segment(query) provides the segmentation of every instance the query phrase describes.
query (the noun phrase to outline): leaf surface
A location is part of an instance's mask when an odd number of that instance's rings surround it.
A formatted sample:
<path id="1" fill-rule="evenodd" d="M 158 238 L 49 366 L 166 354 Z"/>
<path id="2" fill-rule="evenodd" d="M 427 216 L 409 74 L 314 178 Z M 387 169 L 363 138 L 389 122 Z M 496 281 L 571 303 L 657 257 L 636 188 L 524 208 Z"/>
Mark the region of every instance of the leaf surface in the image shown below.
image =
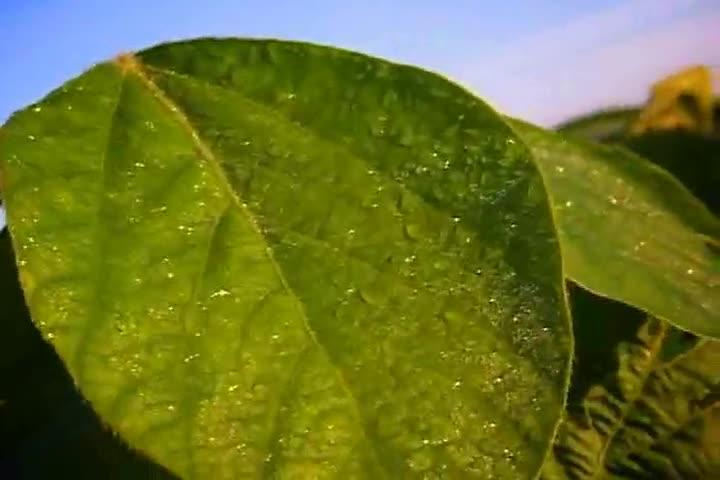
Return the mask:
<path id="1" fill-rule="evenodd" d="M 608 376 L 606 383 L 592 386 L 579 408 L 569 408 L 570 412 L 560 428 L 552 456 L 544 467 L 543 478 L 548 480 L 565 479 L 670 479 L 674 480 L 716 478 L 720 475 L 720 352 L 720 341 L 700 340 L 690 349 L 670 359 L 663 359 L 662 351 L 676 330 L 664 322 L 651 318 L 643 324 L 634 340 L 621 343 L 618 349 L 619 369 Z"/>
<path id="2" fill-rule="evenodd" d="M 637 307 L 684 329 L 703 336 L 720 337 L 720 221 L 667 172 L 624 149 L 567 138 L 520 121 L 510 120 L 513 126 L 532 150 L 545 179 L 553 203 L 562 247 L 565 272 L 569 278 L 593 292 Z"/>
<path id="3" fill-rule="evenodd" d="M 14 115 L 2 131 L 0 158 L 5 169 L 7 211 L 25 294 L 35 322 L 60 353 L 80 388 L 101 416 L 131 444 L 184 478 L 532 478 L 539 470 L 562 409 L 571 349 L 559 250 L 544 185 L 527 149 L 497 115 L 482 102 L 437 75 L 348 52 L 298 43 L 208 39 L 165 45 L 95 67 L 31 107 Z"/>

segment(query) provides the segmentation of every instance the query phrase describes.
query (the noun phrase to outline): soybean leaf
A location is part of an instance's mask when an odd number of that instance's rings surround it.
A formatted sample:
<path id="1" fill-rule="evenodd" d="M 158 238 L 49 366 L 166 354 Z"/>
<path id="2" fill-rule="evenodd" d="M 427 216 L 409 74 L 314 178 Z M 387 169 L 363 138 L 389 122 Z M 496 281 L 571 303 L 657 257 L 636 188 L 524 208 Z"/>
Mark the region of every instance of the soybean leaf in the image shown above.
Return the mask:
<path id="1" fill-rule="evenodd" d="M 35 322 L 63 358 L 80 389 L 101 416 L 131 444 L 184 478 L 411 478 L 437 475 L 455 478 L 532 478 L 537 474 L 562 410 L 570 352 L 569 329 L 558 245 L 545 189 L 528 151 L 496 113 L 462 89 L 433 74 L 352 53 L 299 43 L 207 39 L 165 45 L 98 65 L 29 108 L 14 115 L 1 132 L 0 151 L 6 182 L 7 212 L 25 295 Z"/>
<path id="2" fill-rule="evenodd" d="M 649 317 L 639 330 L 635 340 L 621 343 L 618 349 L 619 368 L 607 378 L 606 384 L 591 387 L 579 408 L 571 408 L 559 431 L 554 448 L 554 455 L 545 466 L 543 476 L 546 480 L 565 479 L 681 479 L 719 478 L 720 469 L 720 342 L 700 339 L 692 348 L 670 359 L 663 359 L 663 349 L 677 330 L 663 322 Z"/>
<path id="3" fill-rule="evenodd" d="M 718 265 L 720 242 L 720 221 L 667 172 L 622 148 L 595 144 L 576 139 L 568 139 L 517 120 L 509 120 L 531 148 L 544 177 L 553 202 L 562 248 L 566 276 L 597 294 L 622 301 L 668 321 L 679 327 L 704 336 L 720 337 L 720 269 Z"/>

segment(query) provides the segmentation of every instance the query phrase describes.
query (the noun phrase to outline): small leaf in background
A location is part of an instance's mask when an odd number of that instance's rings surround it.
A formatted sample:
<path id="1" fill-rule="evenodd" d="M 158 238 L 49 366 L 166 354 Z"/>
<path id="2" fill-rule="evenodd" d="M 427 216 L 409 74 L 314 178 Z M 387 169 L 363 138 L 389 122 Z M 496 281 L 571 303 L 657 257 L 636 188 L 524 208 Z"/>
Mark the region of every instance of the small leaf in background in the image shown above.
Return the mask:
<path id="1" fill-rule="evenodd" d="M 668 479 L 679 480 L 720 478 L 720 342 L 701 339 L 675 356 L 667 354 L 668 341 L 677 342 L 676 329 L 663 322 L 650 317 L 640 328 L 635 339 L 620 343 L 618 349 L 619 366 L 615 372 L 609 372 L 604 384 L 596 384 L 588 390 L 581 404 L 568 406 L 568 414 L 559 431 L 551 458 L 544 469 L 543 478 L 548 480 L 567 479 Z"/>
<path id="2" fill-rule="evenodd" d="M 635 107 L 618 107 L 599 111 L 571 119 L 556 126 L 556 130 L 566 135 L 585 138 L 599 142 L 611 142 L 622 141 L 626 136 L 628 128 L 639 114 L 641 108 Z"/>
<path id="3" fill-rule="evenodd" d="M 720 274 L 715 266 L 717 255 L 716 245 L 720 245 L 720 221 L 667 172 L 622 148 L 596 144 L 577 139 L 566 138 L 520 121 L 509 120 L 532 150 L 545 179 L 553 203 L 558 224 L 566 276 L 595 293 L 627 303 L 668 321 L 677 326 L 703 336 L 720 337 Z"/>
<path id="4" fill-rule="evenodd" d="M 713 133 L 714 97 L 712 72 L 708 66 L 698 65 L 683 69 L 657 82 L 652 86 L 649 100 L 629 129 L 629 134 L 638 135 L 650 131 L 673 130 L 682 130 L 695 131 L 705 134 Z"/>
<path id="5" fill-rule="evenodd" d="M 0 159 L 6 174 L 7 212 L 24 290 L 35 323 L 60 354 L 80 389 L 99 414 L 131 444 L 184 478 L 425 478 L 532 478 L 538 472 L 562 410 L 571 348 L 559 248 L 543 183 L 527 149 L 495 112 L 460 88 L 428 72 L 333 49 L 297 43 L 211 39 L 165 45 L 97 66 L 9 120 L 0 142 Z"/>

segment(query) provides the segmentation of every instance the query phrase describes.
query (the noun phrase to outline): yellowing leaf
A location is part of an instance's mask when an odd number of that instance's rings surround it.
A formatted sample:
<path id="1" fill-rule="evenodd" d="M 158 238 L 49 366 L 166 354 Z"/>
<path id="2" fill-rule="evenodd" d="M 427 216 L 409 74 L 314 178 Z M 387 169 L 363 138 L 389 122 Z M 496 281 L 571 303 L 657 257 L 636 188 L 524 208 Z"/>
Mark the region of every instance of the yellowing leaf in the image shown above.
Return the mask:
<path id="1" fill-rule="evenodd" d="M 665 78 L 653 85 L 650 98 L 638 117 L 631 126 L 629 132 L 635 135 L 652 130 L 666 130 L 681 129 L 709 133 L 713 131 L 713 116 L 714 98 L 712 72 L 708 67 L 700 65 L 684 69 Z M 689 106 L 686 102 L 693 102 Z"/>

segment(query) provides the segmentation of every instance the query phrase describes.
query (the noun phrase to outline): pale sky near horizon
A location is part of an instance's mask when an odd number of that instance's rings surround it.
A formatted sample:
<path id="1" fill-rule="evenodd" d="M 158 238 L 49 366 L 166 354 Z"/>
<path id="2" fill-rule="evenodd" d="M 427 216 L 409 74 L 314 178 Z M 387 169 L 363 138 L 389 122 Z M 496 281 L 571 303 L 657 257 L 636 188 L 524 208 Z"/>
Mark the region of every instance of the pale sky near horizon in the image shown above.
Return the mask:
<path id="1" fill-rule="evenodd" d="M 685 65 L 699 63 L 720 66 L 720 1 L 716 0 L 505 0 L 501 2 L 480 2 L 469 0 L 371 0 L 363 2 L 268 0 L 220 0 L 201 2 L 189 0 L 124 0 L 120 2 L 94 2 L 90 0 L 0 0 L 0 57 L 3 66 L 0 83 L 0 123 L 14 111 L 34 101 L 98 61 L 110 58 L 120 52 L 144 48 L 163 41 L 202 36 L 237 36 L 282 38 L 336 45 L 437 71 L 464 85 L 503 112 L 548 126 L 575 115 L 605 106 L 643 101 L 650 82 Z"/>

